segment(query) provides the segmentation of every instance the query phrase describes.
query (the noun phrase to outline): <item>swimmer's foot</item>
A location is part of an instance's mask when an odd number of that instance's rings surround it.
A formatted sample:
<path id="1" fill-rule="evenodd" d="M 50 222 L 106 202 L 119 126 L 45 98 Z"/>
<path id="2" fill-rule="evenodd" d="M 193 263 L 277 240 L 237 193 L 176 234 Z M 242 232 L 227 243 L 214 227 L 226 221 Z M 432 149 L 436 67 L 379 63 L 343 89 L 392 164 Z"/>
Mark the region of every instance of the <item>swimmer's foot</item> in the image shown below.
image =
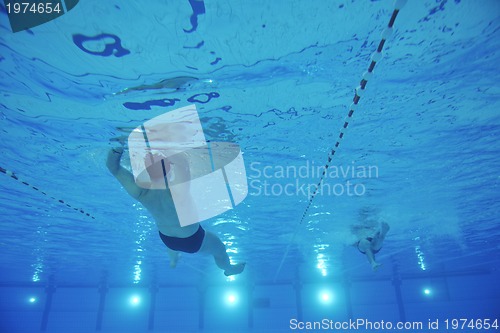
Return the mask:
<path id="1" fill-rule="evenodd" d="M 375 262 L 373 263 L 371 264 L 373 265 L 371 265 L 374 272 L 376 272 L 380 267 L 381 266 L 383 265 Z"/>
<path id="2" fill-rule="evenodd" d="M 246 263 L 241 263 L 239 264 L 231 265 L 230 268 L 224 271 L 224 275 L 226 276 L 230 276 L 242 273 L 245 267 Z"/>

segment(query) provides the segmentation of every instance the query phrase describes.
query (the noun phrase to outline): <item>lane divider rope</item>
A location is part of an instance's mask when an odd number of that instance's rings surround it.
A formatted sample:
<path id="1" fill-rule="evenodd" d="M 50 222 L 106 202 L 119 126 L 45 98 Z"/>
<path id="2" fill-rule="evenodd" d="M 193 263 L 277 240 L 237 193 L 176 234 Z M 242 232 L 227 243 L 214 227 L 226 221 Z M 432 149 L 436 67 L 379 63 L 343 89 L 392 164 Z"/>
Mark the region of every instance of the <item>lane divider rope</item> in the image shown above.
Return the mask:
<path id="1" fill-rule="evenodd" d="M 90 214 L 82 209 L 81 208 L 77 208 L 71 205 L 64 200 L 60 199 L 58 199 L 55 197 L 48 194 L 44 191 L 33 185 L 21 179 L 13 172 L 9 170 L 2 167 L 0 167 L 0 172 L 19 182 L 44 195 L 48 197 L 69 208 L 79 212 L 84 215 L 93 219 L 95 219 L 95 217 Z"/>
<path id="2" fill-rule="evenodd" d="M 357 107 L 359 101 L 365 90 L 367 83 L 372 77 L 375 66 L 382 58 L 382 51 L 386 41 L 393 34 L 393 26 L 399 11 L 402 9 L 408 0 L 396 0 L 394 6 L 394 10 L 387 26 L 381 34 L 381 41 L 380 41 L 376 51 L 371 55 L 371 62 L 367 71 L 363 75 L 359 85 L 355 90 L 353 101 L 349 107 L 347 115 L 344 119 L 344 123 L 340 130 L 337 140 L 333 148 L 329 151 L 324 169 L 316 186 L 308 201 L 307 205 L 301 217 L 291 241 L 289 243 L 275 275 L 275 281 L 278 276 L 284 262 L 288 254 L 291 245 L 299 229 L 307 215 L 309 209 L 312 204 L 321 185 L 332 160 L 338 149 L 348 127 L 350 121 Z"/>

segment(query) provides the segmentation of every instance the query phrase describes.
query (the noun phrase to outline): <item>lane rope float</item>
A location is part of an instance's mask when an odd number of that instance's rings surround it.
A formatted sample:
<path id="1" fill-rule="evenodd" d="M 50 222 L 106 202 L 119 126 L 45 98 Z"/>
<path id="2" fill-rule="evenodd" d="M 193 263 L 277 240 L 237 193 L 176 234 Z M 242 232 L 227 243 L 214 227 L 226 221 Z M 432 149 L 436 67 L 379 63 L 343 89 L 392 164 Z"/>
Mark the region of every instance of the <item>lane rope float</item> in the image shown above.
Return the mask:
<path id="1" fill-rule="evenodd" d="M 82 209 L 81 208 L 77 208 L 71 205 L 64 200 L 60 199 L 58 199 L 48 194 L 44 191 L 33 185 L 21 179 L 13 172 L 9 170 L 2 167 L 0 167 L 0 172 L 19 182 L 44 195 L 48 197 L 69 208 L 79 212 L 84 215 L 93 219 L 95 219 L 95 217 L 90 214 Z"/>
<path id="2" fill-rule="evenodd" d="M 285 260 L 288 254 L 291 245 L 297 234 L 299 229 L 307 215 L 309 209 L 317 194 L 332 160 L 338 149 L 348 127 L 350 121 L 357 107 L 359 101 L 365 90 L 366 85 L 371 78 L 376 64 L 382 59 L 382 51 L 386 41 L 393 34 L 393 26 L 399 11 L 403 8 L 407 1 L 408 0 L 396 0 L 394 4 L 394 10 L 387 26 L 383 31 L 381 35 L 381 40 L 376 50 L 371 57 L 371 62 L 367 71 L 363 75 L 359 85 L 355 90 L 355 94 L 352 102 L 348 109 L 349 111 L 344 119 L 344 123 L 339 132 L 337 140 L 333 148 L 329 151 L 323 171 L 317 184 L 310 198 L 298 224 L 291 240 L 288 245 L 275 275 L 274 280 L 276 281 Z"/>

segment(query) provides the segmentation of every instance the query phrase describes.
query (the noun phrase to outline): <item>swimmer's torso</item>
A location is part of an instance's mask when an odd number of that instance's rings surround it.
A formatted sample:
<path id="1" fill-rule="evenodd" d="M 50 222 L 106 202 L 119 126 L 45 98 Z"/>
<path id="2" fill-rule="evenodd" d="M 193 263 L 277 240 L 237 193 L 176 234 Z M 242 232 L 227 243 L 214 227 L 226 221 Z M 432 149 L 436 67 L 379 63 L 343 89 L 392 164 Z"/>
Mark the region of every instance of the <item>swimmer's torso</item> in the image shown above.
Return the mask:
<path id="1" fill-rule="evenodd" d="M 154 218 L 158 228 L 161 233 L 167 236 L 185 238 L 194 234 L 198 229 L 199 223 L 192 224 L 187 226 L 181 227 L 172 198 L 169 190 L 148 190 L 140 197 L 140 201 L 148 210 Z"/>

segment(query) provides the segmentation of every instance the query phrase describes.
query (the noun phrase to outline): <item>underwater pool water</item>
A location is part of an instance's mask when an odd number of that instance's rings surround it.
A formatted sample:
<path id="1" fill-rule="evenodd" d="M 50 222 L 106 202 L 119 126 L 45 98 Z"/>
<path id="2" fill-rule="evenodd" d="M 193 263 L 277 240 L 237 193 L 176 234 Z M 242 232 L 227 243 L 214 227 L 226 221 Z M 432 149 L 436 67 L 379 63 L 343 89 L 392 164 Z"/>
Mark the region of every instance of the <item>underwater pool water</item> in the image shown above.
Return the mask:
<path id="1" fill-rule="evenodd" d="M 0 5 L 0 114 L 1 128 L 0 197 L 2 248 L 0 286 L 1 332 L 254 332 L 335 331 L 372 332 L 391 328 L 375 326 L 381 321 L 423 324 L 394 330 L 418 332 L 477 331 L 499 319 L 498 250 L 500 95 L 499 45 L 500 5 L 497 1 L 409 1 L 398 14 L 392 35 L 387 37 L 383 51 L 342 139 L 338 138 L 359 85 L 393 13 L 392 1 L 190 1 L 110 2 L 82 0 L 60 17 L 23 31 L 11 32 L 6 3 Z M 183 254 L 175 270 L 170 268 L 168 256 L 151 215 L 125 192 L 105 167 L 108 149 L 120 146 L 133 129 L 162 114 L 195 104 L 207 140 L 238 143 L 243 153 L 249 192 L 243 203 L 201 224 L 222 239 L 233 262 L 247 262 L 245 272 L 227 279 L 208 256 Z M 374 273 L 365 257 L 354 247 L 353 224 L 386 222 L 391 226 L 377 259 L 383 265 Z M 345 328 L 321 321 L 325 319 L 340 323 L 363 319 L 376 324 Z M 311 197 L 337 140 L 339 145 L 316 195 Z M 131 164 L 126 153 L 122 165 Z"/>

